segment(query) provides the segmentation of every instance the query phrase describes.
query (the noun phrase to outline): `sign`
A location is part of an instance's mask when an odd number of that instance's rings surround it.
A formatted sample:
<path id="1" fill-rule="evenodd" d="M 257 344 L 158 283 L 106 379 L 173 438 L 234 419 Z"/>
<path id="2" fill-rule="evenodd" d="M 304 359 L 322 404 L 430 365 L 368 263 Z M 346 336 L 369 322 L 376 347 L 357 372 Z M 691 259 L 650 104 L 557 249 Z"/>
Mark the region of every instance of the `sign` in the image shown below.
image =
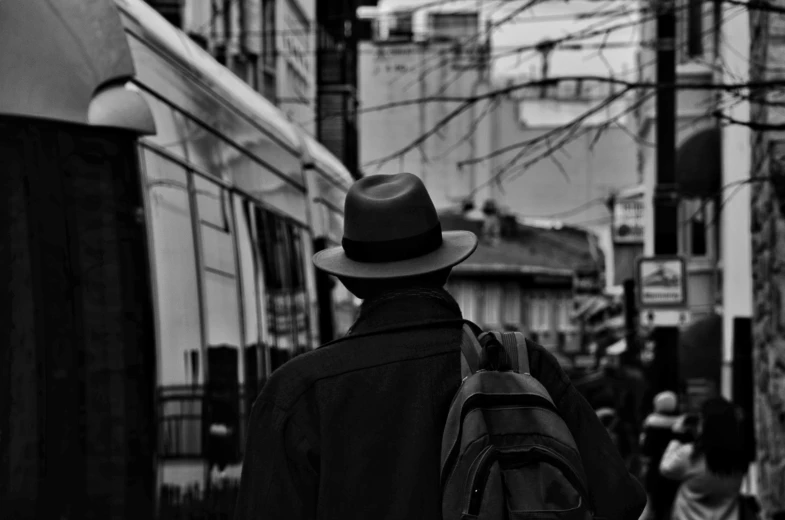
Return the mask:
<path id="1" fill-rule="evenodd" d="M 575 296 L 592 295 L 601 294 L 604 286 L 604 282 L 601 271 L 595 268 L 591 268 L 589 269 L 576 269 L 573 280 L 573 291 Z"/>
<path id="2" fill-rule="evenodd" d="M 640 308 L 684 308 L 687 304 L 686 267 L 684 260 L 679 257 L 645 257 L 638 260 L 637 278 L 638 296 Z"/>
<path id="3" fill-rule="evenodd" d="M 613 242 L 617 244 L 643 244 L 644 240 L 644 199 L 642 195 L 637 196 L 622 198 L 615 201 L 613 208 Z"/>
<path id="4" fill-rule="evenodd" d="M 648 309 L 640 312 L 640 324 L 645 327 L 649 328 L 656 327 L 683 327 L 690 323 L 691 317 L 690 312 L 686 310 L 674 309 Z"/>

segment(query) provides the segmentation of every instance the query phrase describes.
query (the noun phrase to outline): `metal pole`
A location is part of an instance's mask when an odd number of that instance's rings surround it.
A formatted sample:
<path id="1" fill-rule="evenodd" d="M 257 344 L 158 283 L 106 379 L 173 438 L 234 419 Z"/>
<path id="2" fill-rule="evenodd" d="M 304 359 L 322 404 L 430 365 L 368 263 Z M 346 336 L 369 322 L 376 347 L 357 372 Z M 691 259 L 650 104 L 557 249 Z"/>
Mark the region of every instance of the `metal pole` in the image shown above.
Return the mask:
<path id="1" fill-rule="evenodd" d="M 623 282 L 624 294 L 625 330 L 626 350 L 623 356 L 624 364 L 638 367 L 640 363 L 639 344 L 637 336 L 637 305 L 635 291 L 635 281 L 632 279 L 627 279 Z"/>
<path id="2" fill-rule="evenodd" d="M 679 253 L 678 232 L 678 202 L 675 183 L 676 123 L 676 17 L 674 0 L 659 0 L 656 35 L 657 43 L 656 142 L 657 146 L 656 173 L 656 181 L 654 197 L 654 255 L 674 255 Z M 658 381 L 653 381 L 659 390 L 679 390 L 678 364 L 679 360 L 678 349 L 679 331 L 677 327 L 659 327 L 654 333 Z"/>

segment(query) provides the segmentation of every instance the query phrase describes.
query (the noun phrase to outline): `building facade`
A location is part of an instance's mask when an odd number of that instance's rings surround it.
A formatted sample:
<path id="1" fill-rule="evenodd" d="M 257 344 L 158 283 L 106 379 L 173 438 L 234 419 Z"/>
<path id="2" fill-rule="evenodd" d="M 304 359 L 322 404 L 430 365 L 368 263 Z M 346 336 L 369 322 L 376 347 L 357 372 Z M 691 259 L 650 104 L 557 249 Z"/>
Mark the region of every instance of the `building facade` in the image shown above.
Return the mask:
<path id="1" fill-rule="evenodd" d="M 374 29 L 367 40 L 360 42 L 358 68 L 360 91 L 359 120 L 362 137 L 360 144 L 360 160 L 365 174 L 381 174 L 408 171 L 420 176 L 431 193 L 437 208 L 458 206 L 476 189 L 475 200 L 480 204 L 489 198 L 485 173 L 473 167 L 458 168 L 457 163 L 463 159 L 489 150 L 491 136 L 487 117 L 479 117 L 491 107 L 488 102 L 472 104 L 418 143 L 412 145 L 413 141 L 426 134 L 461 103 L 430 101 L 433 98 L 451 98 L 459 100 L 474 96 L 482 96 L 489 86 L 488 80 L 487 43 L 480 29 L 480 13 L 476 10 L 444 11 L 432 12 L 427 9 L 372 13 Z M 408 152 L 396 153 L 408 147 Z"/>
<path id="2" fill-rule="evenodd" d="M 598 256 L 591 243 L 593 238 L 589 232 L 574 228 L 551 229 L 525 225 L 518 222 L 513 215 L 491 214 L 468 211 L 448 210 L 441 213 L 442 226 L 446 230 L 470 230 L 480 237 L 478 248 L 468 260 L 454 267 L 447 288 L 460 304 L 464 317 L 486 330 L 510 330 L 521 331 L 551 350 L 570 358 L 581 355 L 586 342 L 575 316 L 576 305 L 575 276 L 576 270 L 589 268 L 596 273 L 602 272 L 604 257 Z"/>
<path id="3" fill-rule="evenodd" d="M 639 184 L 636 139 L 624 125 L 632 127 L 634 97 L 616 92 L 607 83 L 584 81 L 564 82 L 549 88 L 515 89 L 505 96 L 493 93 L 516 82 L 535 81 L 549 74 L 544 57 L 530 74 L 502 81 L 495 56 L 504 53 L 506 48 L 493 48 L 486 13 L 463 6 L 450 11 L 442 8 L 377 12 L 373 38 L 359 45 L 361 161 L 365 174 L 409 171 L 422 177 L 439 209 L 456 208 L 469 199 L 477 208 L 490 198 L 525 223 L 587 227 L 600 236 L 600 248 L 612 260 L 611 215 L 608 200 L 619 191 Z M 613 262 L 608 261 L 605 279 L 614 283 Z M 617 100 L 604 106 L 609 96 L 619 95 Z"/>

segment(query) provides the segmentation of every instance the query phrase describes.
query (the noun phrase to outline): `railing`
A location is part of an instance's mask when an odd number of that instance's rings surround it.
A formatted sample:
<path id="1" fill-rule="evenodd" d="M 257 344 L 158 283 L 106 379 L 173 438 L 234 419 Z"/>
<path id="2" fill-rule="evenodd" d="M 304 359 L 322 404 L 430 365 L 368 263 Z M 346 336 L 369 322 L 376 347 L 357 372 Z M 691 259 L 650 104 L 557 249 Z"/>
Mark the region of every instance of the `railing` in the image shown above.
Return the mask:
<path id="1" fill-rule="evenodd" d="M 214 484 L 207 490 L 196 487 L 183 488 L 172 486 L 162 486 L 160 493 L 158 520 L 231 520 L 234 515 L 234 511 L 239 491 L 239 481 L 228 481 L 218 484 Z"/>

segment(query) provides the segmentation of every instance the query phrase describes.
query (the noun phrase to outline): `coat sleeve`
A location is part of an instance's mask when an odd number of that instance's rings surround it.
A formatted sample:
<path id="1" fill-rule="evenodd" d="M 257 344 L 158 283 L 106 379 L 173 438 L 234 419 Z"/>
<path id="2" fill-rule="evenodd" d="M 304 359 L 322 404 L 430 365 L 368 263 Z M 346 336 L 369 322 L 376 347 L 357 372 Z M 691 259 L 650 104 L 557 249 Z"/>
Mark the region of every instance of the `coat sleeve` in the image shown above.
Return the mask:
<path id="1" fill-rule="evenodd" d="M 625 463 L 607 431 L 590 405 L 575 387 L 554 356 L 541 346 L 532 343 L 529 352 L 532 374 L 545 386 L 556 404 L 562 417 L 573 435 L 581 456 L 596 517 L 612 520 L 638 520 L 647 502 L 646 493 L 635 477 L 630 474 Z"/>
<path id="2" fill-rule="evenodd" d="M 235 520 L 303 520 L 316 518 L 318 475 L 316 458 L 303 430 L 292 415 L 278 408 L 273 404 L 259 399 L 254 404 L 249 422 L 239 495 L 235 510 Z"/>

